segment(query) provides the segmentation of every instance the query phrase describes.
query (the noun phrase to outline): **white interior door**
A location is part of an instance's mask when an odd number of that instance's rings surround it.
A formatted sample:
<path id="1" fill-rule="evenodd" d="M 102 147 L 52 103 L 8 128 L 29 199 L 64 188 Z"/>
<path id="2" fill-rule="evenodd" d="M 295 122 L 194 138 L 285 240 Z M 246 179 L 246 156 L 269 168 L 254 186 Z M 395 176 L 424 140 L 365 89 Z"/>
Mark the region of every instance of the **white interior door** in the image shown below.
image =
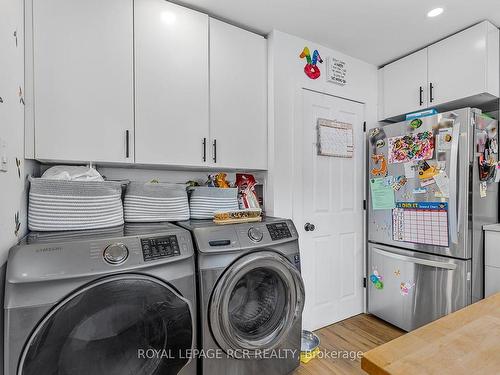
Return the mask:
<path id="1" fill-rule="evenodd" d="M 294 211 L 295 223 L 301 233 L 300 237 L 302 270 L 306 291 L 306 300 L 303 318 L 304 329 L 313 330 L 323 327 L 357 314 L 363 311 L 363 208 L 363 182 L 364 138 L 363 133 L 364 105 L 359 103 L 319 93 L 303 90 L 303 120 L 301 145 L 302 171 L 301 175 L 302 193 L 302 201 L 296 216 Z M 331 119 L 353 124 L 354 155 L 351 159 L 317 155 L 317 118 Z M 315 228 L 307 231 L 304 226 L 308 223 L 313 224 Z"/>

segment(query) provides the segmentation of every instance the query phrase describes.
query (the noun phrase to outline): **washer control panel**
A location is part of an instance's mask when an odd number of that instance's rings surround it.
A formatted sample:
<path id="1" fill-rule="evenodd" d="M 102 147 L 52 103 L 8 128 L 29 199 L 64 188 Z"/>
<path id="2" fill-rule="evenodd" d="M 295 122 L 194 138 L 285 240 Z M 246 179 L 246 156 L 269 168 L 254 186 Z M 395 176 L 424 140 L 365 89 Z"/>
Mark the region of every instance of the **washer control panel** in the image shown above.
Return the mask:
<path id="1" fill-rule="evenodd" d="M 144 261 L 148 261 L 180 255 L 180 250 L 178 241 L 176 235 L 171 235 L 155 238 L 141 238 L 141 244 L 143 256 Z"/>
<path id="2" fill-rule="evenodd" d="M 113 265 L 117 265 L 122 263 L 128 258 L 129 254 L 129 250 L 124 244 L 120 243 L 115 243 L 106 247 L 103 253 L 104 260 L 108 263 Z"/>
<path id="3" fill-rule="evenodd" d="M 277 222 L 279 223 L 266 224 L 267 228 L 273 241 L 284 239 L 293 237 L 288 226 L 285 222 Z"/>

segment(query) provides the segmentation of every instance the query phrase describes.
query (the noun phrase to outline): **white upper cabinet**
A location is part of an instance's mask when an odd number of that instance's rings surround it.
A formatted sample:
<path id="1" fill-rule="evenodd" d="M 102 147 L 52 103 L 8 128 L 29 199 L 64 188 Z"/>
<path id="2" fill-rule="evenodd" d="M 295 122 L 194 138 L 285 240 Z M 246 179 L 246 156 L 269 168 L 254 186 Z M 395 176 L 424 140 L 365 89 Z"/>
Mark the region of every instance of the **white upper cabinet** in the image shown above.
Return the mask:
<path id="1" fill-rule="evenodd" d="M 500 32 L 495 26 L 485 21 L 382 68 L 379 72 L 380 89 L 379 120 L 395 118 L 411 112 L 434 107 L 445 109 L 450 109 L 462 106 L 473 106 L 488 102 L 500 96 L 500 66 L 499 62 L 500 48 Z M 421 86 L 424 88 L 421 101 Z"/>
<path id="2" fill-rule="evenodd" d="M 383 111 L 386 118 L 406 113 L 413 111 L 417 108 L 423 108 L 427 107 L 427 49 L 424 49 L 388 65 L 381 70 L 381 80 L 383 100 Z"/>
<path id="3" fill-rule="evenodd" d="M 260 36 L 214 19 L 210 19 L 210 120 L 212 155 L 212 162 L 217 166 L 228 168 L 257 169 L 267 169 L 267 44 L 265 38 Z"/>
<path id="4" fill-rule="evenodd" d="M 133 162 L 133 26 L 133 9 L 132 0 L 33 0 L 33 31 L 32 50 L 34 63 L 33 70 L 33 86 L 34 128 L 35 132 L 34 151 L 35 158 L 43 160 Z"/>
<path id="5" fill-rule="evenodd" d="M 488 22 L 483 22 L 433 45 L 428 48 L 428 70 L 429 90 L 433 89 L 429 93 L 429 105 L 433 106 L 480 94 L 487 93 L 495 97 L 499 96 L 499 30 Z"/>
<path id="6" fill-rule="evenodd" d="M 135 0 L 135 24 L 136 142 L 136 163 L 196 166 L 206 165 L 209 160 L 209 87 L 208 16 L 163 0 Z"/>
<path id="7" fill-rule="evenodd" d="M 26 156 L 48 161 L 119 163 L 189 167 L 241 169 L 267 169 L 267 44 L 264 37 L 213 19 L 202 13 L 162 0 L 27 0 L 27 71 L 28 104 L 26 108 Z"/>

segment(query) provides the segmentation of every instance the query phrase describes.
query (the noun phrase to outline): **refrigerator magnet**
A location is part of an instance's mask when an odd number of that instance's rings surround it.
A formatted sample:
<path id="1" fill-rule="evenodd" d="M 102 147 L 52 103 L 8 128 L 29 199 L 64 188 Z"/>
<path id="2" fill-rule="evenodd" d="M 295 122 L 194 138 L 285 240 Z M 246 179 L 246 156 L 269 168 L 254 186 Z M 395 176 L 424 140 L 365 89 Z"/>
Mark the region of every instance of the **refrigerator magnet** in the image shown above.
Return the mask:
<path id="1" fill-rule="evenodd" d="M 392 187 L 394 191 L 399 191 L 407 182 L 408 181 L 406 177 L 404 176 L 399 176 L 394 179 L 394 180 Z"/>
<path id="2" fill-rule="evenodd" d="M 423 187 L 418 187 L 412 190 L 413 194 L 426 194 L 427 192 L 427 188 Z"/>
<path id="3" fill-rule="evenodd" d="M 383 177 L 387 175 L 387 161 L 384 155 L 380 154 L 376 154 L 371 156 L 371 158 L 373 162 L 376 166 L 371 170 L 371 174 L 375 176 L 378 176 Z"/>
<path id="4" fill-rule="evenodd" d="M 487 182 L 483 181 L 481 182 L 480 183 L 479 189 L 480 193 L 480 197 L 482 198 L 485 198 L 487 195 Z"/>
<path id="5" fill-rule="evenodd" d="M 439 132 L 437 136 L 437 151 L 440 152 L 447 151 L 451 149 L 453 128 L 444 128 L 439 130 Z"/>
<path id="6" fill-rule="evenodd" d="M 421 187 L 426 187 L 430 185 L 435 184 L 435 180 L 432 178 L 424 180 L 422 180 L 420 181 Z"/>
<path id="7" fill-rule="evenodd" d="M 411 121 L 410 121 L 409 125 L 412 129 L 416 129 L 420 128 L 420 127 L 423 123 L 421 119 L 415 119 Z"/>
<path id="8" fill-rule="evenodd" d="M 408 178 L 414 178 L 415 176 L 415 172 L 418 168 L 418 166 L 413 161 L 409 161 L 411 162 L 404 163 L 404 168 L 405 176 Z"/>
<path id="9" fill-rule="evenodd" d="M 384 288 L 383 280 L 383 276 L 379 275 L 378 271 L 376 270 L 374 270 L 370 276 L 370 280 L 376 289 L 381 290 Z"/>
<path id="10" fill-rule="evenodd" d="M 402 296 L 407 296 L 412 288 L 415 286 L 415 283 L 407 282 L 402 282 L 400 285 L 400 292 Z"/>
<path id="11" fill-rule="evenodd" d="M 381 133 L 381 128 L 374 128 L 370 130 L 369 134 L 369 138 L 374 138 Z"/>

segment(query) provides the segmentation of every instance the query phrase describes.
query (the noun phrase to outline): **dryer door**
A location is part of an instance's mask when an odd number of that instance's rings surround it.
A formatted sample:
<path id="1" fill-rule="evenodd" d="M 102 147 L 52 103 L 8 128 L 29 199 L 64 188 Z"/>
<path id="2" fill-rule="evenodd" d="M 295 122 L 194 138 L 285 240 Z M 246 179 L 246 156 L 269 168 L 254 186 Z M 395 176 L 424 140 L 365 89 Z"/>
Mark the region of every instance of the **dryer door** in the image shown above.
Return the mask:
<path id="1" fill-rule="evenodd" d="M 267 251 L 261 251 L 241 257 L 227 269 L 218 281 L 212 294 L 209 313 L 212 332 L 219 346 L 227 352 L 244 350 L 250 355 L 254 355 L 259 351 L 272 349 L 280 345 L 287 336 L 296 319 L 300 317 L 303 309 L 304 297 L 304 286 L 299 272 L 290 261 L 278 253 Z"/>
<path id="2" fill-rule="evenodd" d="M 18 375 L 72 375 L 95 374 L 117 375 L 132 374 L 142 375 L 163 374 L 177 374 L 188 362 L 186 353 L 193 348 L 193 322 L 190 303 L 167 284 L 154 278 L 140 275 L 125 274 L 99 280 L 86 286 L 68 297 L 52 309 L 36 328 L 27 343 L 18 367 Z"/>

